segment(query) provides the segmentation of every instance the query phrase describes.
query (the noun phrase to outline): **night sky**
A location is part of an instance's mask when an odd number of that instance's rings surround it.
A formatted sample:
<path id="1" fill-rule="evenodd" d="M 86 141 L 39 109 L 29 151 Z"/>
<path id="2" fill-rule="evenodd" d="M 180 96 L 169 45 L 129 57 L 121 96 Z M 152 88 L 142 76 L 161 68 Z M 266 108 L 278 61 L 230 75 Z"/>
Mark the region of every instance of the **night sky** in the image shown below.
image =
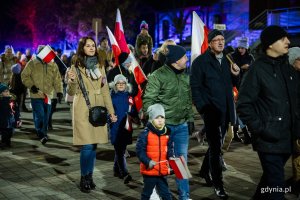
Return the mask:
<path id="1" fill-rule="evenodd" d="M 0 3 L 0 52 L 2 52 L 5 44 L 10 44 L 13 34 L 15 30 L 16 21 L 11 17 L 19 13 L 12 13 L 11 8 L 16 8 L 16 1 L 19 4 L 20 1 L 14 0 L 1 0 Z M 149 6 L 150 10 L 159 11 L 163 11 L 182 7 L 182 6 L 186 7 L 198 5 L 204 5 L 208 6 L 220 1 L 216 0 L 133 0 L 133 1 L 142 3 L 145 6 Z M 300 6 L 300 0 L 249 0 L 250 4 L 250 20 L 265 9 L 270 9 L 286 7 L 295 7 Z M 70 3 L 72 3 L 77 0 L 70 0 Z M 23 5 L 18 9 L 22 9 L 23 6 L 26 7 L 26 5 Z M 61 2 L 58 0 L 52 0 L 54 1 Z"/>

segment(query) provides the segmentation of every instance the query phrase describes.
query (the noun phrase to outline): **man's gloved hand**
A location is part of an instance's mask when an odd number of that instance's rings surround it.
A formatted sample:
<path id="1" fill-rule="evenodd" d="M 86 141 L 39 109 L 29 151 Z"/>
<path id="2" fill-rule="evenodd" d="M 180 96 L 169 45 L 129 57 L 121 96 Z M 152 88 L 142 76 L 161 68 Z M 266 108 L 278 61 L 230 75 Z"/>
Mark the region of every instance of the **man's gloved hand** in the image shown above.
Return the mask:
<path id="1" fill-rule="evenodd" d="M 61 93 L 57 93 L 58 104 L 59 103 L 60 105 L 63 97 L 63 94 Z"/>
<path id="2" fill-rule="evenodd" d="M 31 88 L 31 92 L 34 94 L 38 93 L 39 88 L 37 88 L 34 84 Z"/>
<path id="3" fill-rule="evenodd" d="M 195 130 L 194 122 L 187 122 L 189 135 L 193 135 L 192 134 Z"/>
<path id="4" fill-rule="evenodd" d="M 151 169 L 156 165 L 156 162 L 152 160 L 149 162 L 148 168 Z"/>

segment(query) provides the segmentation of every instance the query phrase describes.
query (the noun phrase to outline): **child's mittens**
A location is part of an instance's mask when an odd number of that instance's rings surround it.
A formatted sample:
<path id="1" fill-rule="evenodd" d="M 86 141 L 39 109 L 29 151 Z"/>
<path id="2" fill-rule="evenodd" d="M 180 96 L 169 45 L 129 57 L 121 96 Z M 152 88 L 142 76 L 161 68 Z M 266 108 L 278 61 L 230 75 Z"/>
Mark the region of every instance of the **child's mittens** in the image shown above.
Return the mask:
<path id="1" fill-rule="evenodd" d="M 151 169 L 156 165 L 156 162 L 152 160 L 149 162 L 148 168 Z"/>

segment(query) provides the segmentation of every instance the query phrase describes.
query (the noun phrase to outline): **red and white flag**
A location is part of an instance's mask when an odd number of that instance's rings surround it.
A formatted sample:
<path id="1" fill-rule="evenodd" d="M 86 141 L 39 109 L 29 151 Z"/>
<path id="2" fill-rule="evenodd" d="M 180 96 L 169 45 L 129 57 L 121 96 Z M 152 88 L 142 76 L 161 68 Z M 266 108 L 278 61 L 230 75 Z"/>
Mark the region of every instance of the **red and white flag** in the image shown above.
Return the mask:
<path id="1" fill-rule="evenodd" d="M 120 11 L 121 10 L 117 9 L 116 21 L 115 26 L 114 35 L 116 39 L 117 43 L 118 43 L 121 50 L 121 52 L 125 52 L 129 54 L 130 52 L 126 41 L 123 27 L 122 22 Z"/>
<path id="2" fill-rule="evenodd" d="M 37 54 L 37 58 L 38 57 L 44 61 L 46 63 L 48 63 L 52 61 L 56 56 L 55 52 L 52 49 L 49 45 L 47 45 Z"/>
<path id="3" fill-rule="evenodd" d="M 44 103 L 50 105 L 51 105 L 51 98 L 48 98 L 50 97 L 46 94 L 44 94 Z"/>
<path id="4" fill-rule="evenodd" d="M 142 92 L 143 92 L 140 85 L 142 83 L 147 79 L 143 71 L 137 61 L 135 57 L 131 51 L 129 52 L 131 52 L 129 56 L 131 56 L 132 60 L 132 62 L 130 68 L 130 69 L 134 74 L 135 79 L 138 85 L 138 93 L 134 98 L 135 104 L 138 112 L 140 112 L 140 111 L 142 108 L 143 103 L 142 102 Z"/>
<path id="5" fill-rule="evenodd" d="M 130 69 L 133 73 L 136 81 L 139 87 L 139 89 L 138 93 L 135 97 L 134 99 L 137 110 L 139 112 L 142 107 L 142 97 L 141 99 L 142 91 L 140 85 L 142 83 L 147 79 L 144 73 L 136 59 L 133 53 L 129 49 L 126 40 L 123 27 L 122 22 L 120 11 L 121 10 L 117 9 L 117 14 L 116 19 L 115 30 L 114 34 L 117 42 L 119 45 L 121 51 L 124 52 L 130 53 L 129 56 L 131 56 L 132 60 L 132 62 L 130 68 Z"/>
<path id="6" fill-rule="evenodd" d="M 130 50 L 130 55 L 128 56 L 131 56 L 132 60 L 131 67 L 130 65 L 130 70 L 134 73 L 135 79 L 137 83 L 137 84 L 141 84 L 142 83 L 146 80 L 147 80 L 147 79 L 144 73 L 132 52 Z"/>
<path id="7" fill-rule="evenodd" d="M 208 29 L 207 27 L 200 18 L 194 10 L 193 12 L 192 31 L 192 36 L 191 55 L 191 64 L 195 58 L 200 55 L 204 53 L 208 47 Z"/>
<path id="8" fill-rule="evenodd" d="M 108 34 L 109 38 L 112 48 L 115 58 L 116 64 L 117 67 L 119 64 L 118 57 L 121 53 L 121 50 L 115 38 L 110 29 L 106 26 L 106 27 Z"/>
<path id="9" fill-rule="evenodd" d="M 187 166 L 184 156 L 181 155 L 180 157 L 171 157 L 169 160 L 169 164 L 174 171 L 176 178 L 181 179 L 188 179 L 192 177 L 192 176 Z"/>

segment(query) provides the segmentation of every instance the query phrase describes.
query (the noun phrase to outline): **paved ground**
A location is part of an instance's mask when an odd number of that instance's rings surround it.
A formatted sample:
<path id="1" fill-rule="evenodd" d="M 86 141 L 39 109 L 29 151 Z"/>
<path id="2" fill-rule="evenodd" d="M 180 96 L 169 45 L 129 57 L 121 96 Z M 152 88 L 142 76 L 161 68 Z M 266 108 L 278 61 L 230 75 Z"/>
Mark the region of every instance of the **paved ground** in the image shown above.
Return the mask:
<path id="1" fill-rule="evenodd" d="M 97 153 L 97 158 L 94 179 L 97 186 L 96 190 L 88 194 L 81 193 L 78 187 L 80 177 L 79 158 L 79 152 L 77 148 L 72 145 L 72 129 L 70 125 L 70 115 L 66 104 L 58 105 L 59 111 L 54 116 L 54 130 L 49 132 L 50 140 L 44 147 L 37 139 L 34 131 L 32 119 L 32 113 L 22 113 L 23 120 L 23 124 L 22 128 L 17 130 L 12 140 L 12 148 L 0 150 L 0 199 L 82 199 L 87 199 L 116 200 L 120 199 L 129 200 L 135 200 L 140 199 L 140 195 L 142 188 L 142 178 L 139 172 L 139 163 L 134 151 L 135 147 L 135 143 L 129 146 L 129 152 L 131 156 L 128 160 L 128 166 L 134 180 L 125 186 L 121 180 L 113 176 L 112 170 L 114 153 L 113 148 L 110 144 L 102 145 L 98 146 Z M 251 146 L 246 146 L 239 143 L 233 143 L 228 152 L 223 155 L 228 166 L 228 170 L 224 174 L 225 186 L 230 195 L 230 199 L 242 200 L 249 199 L 254 192 L 258 181 L 262 173 L 256 153 L 252 151 Z M 214 194 L 212 188 L 205 186 L 204 181 L 197 176 L 198 171 L 208 145 L 200 145 L 196 140 L 190 139 L 189 160 L 188 165 L 193 176 L 190 181 L 191 193 L 191 199 L 196 200 L 202 199 L 204 200 L 217 199 Z M 174 175 L 169 177 L 169 185 L 175 200 L 177 197 Z M 291 161 L 289 161 L 286 167 L 286 178 L 291 177 Z M 286 198 L 291 200 L 297 199 L 295 195 L 290 194 L 286 194 Z M 201 124 L 201 120 L 197 118 L 195 127 L 200 128 Z M 134 132 L 135 139 L 140 130 Z"/>

